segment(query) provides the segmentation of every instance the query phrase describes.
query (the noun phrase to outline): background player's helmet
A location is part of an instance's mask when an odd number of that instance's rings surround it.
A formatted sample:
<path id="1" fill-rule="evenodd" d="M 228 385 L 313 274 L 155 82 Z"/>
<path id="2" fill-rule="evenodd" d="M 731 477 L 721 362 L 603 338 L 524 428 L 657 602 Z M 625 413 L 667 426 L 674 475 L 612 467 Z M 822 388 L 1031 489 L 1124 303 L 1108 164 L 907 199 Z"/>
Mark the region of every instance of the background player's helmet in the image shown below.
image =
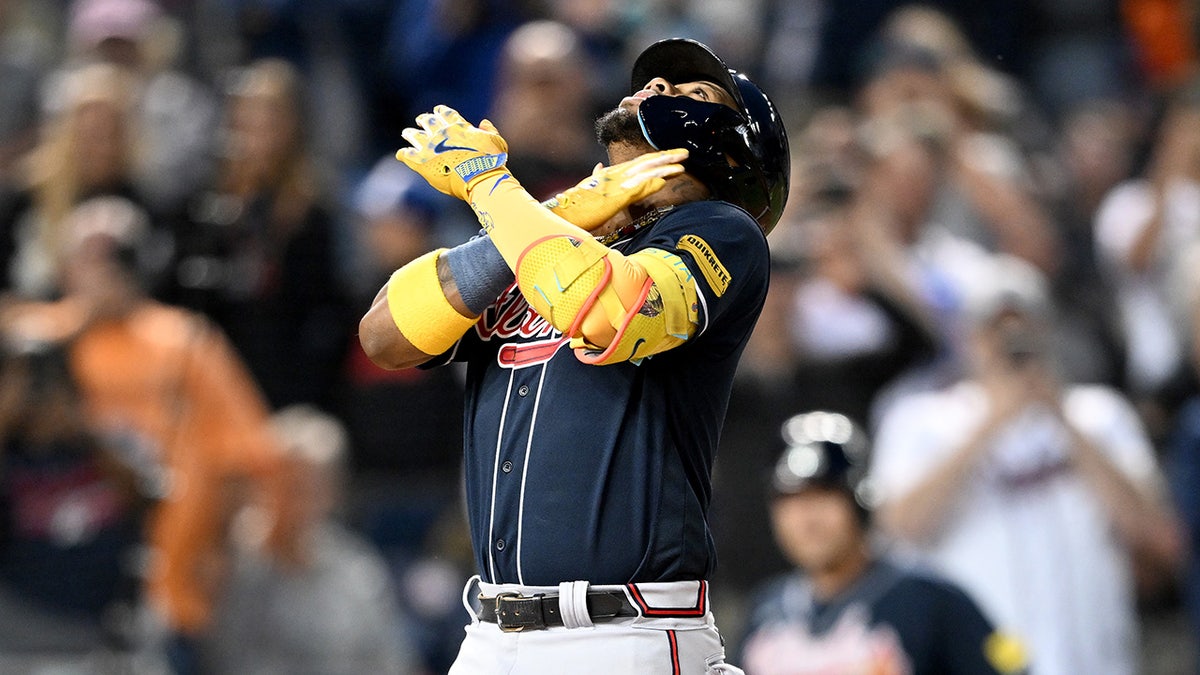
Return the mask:
<path id="1" fill-rule="evenodd" d="M 690 157 L 684 162 L 685 169 L 704 183 L 716 198 L 736 204 L 747 210 L 768 233 L 779 220 L 789 191 L 790 163 L 787 135 L 777 110 L 765 93 L 743 74 L 731 69 L 705 45 L 689 39 L 666 39 L 652 44 L 636 59 L 632 73 L 632 91 L 640 91 L 653 77 L 662 77 L 673 83 L 703 80 L 714 82 L 730 93 L 739 108 L 740 114 L 723 105 L 680 97 L 657 96 L 646 99 L 639 107 L 639 121 L 646 139 L 657 149 L 688 148 Z"/>
<path id="2" fill-rule="evenodd" d="M 865 431 L 848 417 L 839 413 L 817 411 L 793 415 L 780 427 L 784 448 L 775 465 L 771 478 L 770 489 L 773 496 L 795 494 L 811 487 L 833 488 L 845 491 L 852 499 L 865 523 L 874 501 L 866 476 L 870 451 L 870 443 Z"/>

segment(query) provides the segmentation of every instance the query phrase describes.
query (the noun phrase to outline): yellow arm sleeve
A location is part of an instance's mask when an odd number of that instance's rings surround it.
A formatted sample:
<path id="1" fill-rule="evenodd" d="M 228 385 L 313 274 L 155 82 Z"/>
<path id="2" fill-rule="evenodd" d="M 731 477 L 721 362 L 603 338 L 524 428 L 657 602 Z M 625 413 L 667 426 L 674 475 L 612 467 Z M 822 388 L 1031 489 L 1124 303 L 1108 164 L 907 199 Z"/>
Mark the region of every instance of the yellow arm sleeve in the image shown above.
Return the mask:
<path id="1" fill-rule="evenodd" d="M 533 309 L 571 339 L 578 358 L 587 363 L 602 364 L 635 361 L 678 345 L 695 333 L 697 318 L 697 290 L 685 265 L 675 254 L 651 248 L 628 256 L 601 245 L 589 234 L 552 213 L 534 199 L 508 174 L 480 182 L 471 192 L 471 204 L 505 260 L 515 270 L 518 287 Z"/>
<path id="2" fill-rule="evenodd" d="M 389 280 L 387 290 L 388 309 L 397 328 L 411 344 L 422 352 L 434 356 L 441 354 L 451 347 L 476 323 L 477 319 L 464 316 L 454 309 L 446 297 L 437 274 L 437 258 L 446 249 L 437 249 L 410 262 L 396 271 Z"/>

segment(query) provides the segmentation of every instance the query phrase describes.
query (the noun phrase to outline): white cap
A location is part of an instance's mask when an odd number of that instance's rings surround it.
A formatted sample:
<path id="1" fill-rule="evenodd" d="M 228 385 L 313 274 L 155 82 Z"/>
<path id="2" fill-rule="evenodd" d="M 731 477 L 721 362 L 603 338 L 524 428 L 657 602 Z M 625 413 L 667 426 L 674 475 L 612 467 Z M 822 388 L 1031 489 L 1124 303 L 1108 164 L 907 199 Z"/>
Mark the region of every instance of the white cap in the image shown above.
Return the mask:
<path id="1" fill-rule="evenodd" d="M 1050 319 L 1052 309 L 1047 282 L 1043 274 L 1031 264 L 1015 256 L 1004 254 L 995 254 L 981 260 L 976 273 L 971 276 L 965 292 L 965 314 L 973 323 L 986 323 L 1007 312 L 1015 313 L 1039 319 Z"/>

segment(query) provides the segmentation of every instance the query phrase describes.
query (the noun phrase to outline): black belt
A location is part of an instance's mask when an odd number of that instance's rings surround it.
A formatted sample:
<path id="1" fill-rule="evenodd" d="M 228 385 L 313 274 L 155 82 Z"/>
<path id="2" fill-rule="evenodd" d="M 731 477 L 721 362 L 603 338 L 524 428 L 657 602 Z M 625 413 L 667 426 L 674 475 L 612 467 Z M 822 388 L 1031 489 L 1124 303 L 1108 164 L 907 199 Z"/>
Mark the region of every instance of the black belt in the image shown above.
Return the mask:
<path id="1" fill-rule="evenodd" d="M 515 593 L 503 593 L 491 598 L 480 596 L 481 605 L 477 615 L 481 621 L 497 624 L 503 632 L 517 632 L 525 630 L 534 630 L 563 625 L 558 596 L 541 594 L 526 597 Z M 617 591 L 589 591 L 586 596 L 587 611 L 593 622 L 610 620 L 620 617 L 638 617 L 638 612 L 632 605 L 624 593 Z"/>

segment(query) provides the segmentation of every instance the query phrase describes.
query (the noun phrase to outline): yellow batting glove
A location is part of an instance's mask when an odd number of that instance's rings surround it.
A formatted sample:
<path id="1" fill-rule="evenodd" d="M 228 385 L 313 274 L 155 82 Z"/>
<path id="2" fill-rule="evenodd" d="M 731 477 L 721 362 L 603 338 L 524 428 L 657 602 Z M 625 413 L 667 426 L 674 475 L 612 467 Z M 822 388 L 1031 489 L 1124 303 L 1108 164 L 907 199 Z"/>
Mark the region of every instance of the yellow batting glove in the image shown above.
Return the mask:
<path id="1" fill-rule="evenodd" d="M 406 128 L 401 136 L 412 145 L 397 151 L 396 158 L 418 173 L 432 186 L 442 192 L 467 201 L 469 189 L 488 175 L 505 170 L 507 155 L 507 144 L 489 120 L 482 120 L 478 128 L 467 122 L 458 112 L 448 106 L 437 105 L 432 112 L 417 116 L 416 121 L 420 128 Z"/>
<path id="2" fill-rule="evenodd" d="M 687 149 L 674 149 L 645 154 L 631 160 L 608 167 L 598 165 L 589 178 L 542 203 L 552 212 L 584 230 L 591 231 L 601 226 L 627 207 L 660 190 L 665 184 L 665 178 L 684 172 L 681 162 L 689 156 Z"/>

